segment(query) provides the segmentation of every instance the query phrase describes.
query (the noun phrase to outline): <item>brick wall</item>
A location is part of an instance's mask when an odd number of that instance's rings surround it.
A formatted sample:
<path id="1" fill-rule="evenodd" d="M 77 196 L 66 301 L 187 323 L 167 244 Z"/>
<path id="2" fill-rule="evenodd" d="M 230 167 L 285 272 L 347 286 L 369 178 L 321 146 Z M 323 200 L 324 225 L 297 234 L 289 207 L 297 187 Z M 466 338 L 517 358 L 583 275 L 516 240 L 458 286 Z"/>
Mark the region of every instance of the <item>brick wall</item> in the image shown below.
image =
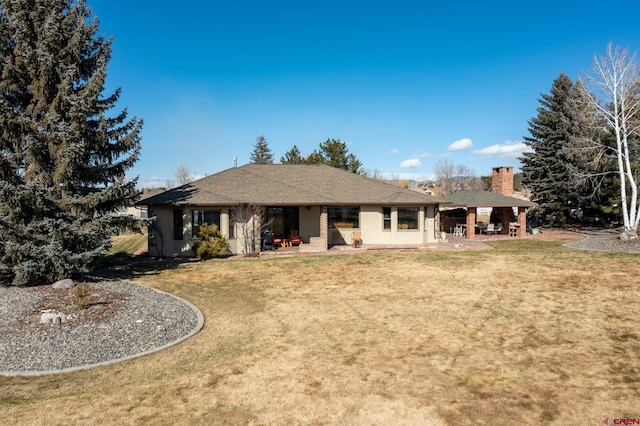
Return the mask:
<path id="1" fill-rule="evenodd" d="M 492 192 L 510 197 L 513 196 L 513 167 L 494 167 L 492 175 Z"/>

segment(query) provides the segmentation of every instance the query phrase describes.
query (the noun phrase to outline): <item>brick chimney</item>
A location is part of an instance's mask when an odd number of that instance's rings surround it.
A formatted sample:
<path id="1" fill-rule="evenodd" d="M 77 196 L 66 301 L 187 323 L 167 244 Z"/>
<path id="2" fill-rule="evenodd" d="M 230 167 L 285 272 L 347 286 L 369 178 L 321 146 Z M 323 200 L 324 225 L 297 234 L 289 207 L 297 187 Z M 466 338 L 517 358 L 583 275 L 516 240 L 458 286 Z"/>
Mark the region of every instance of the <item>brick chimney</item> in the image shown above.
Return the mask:
<path id="1" fill-rule="evenodd" d="M 513 167 L 494 167 L 492 175 L 492 192 L 511 197 L 513 194 Z"/>

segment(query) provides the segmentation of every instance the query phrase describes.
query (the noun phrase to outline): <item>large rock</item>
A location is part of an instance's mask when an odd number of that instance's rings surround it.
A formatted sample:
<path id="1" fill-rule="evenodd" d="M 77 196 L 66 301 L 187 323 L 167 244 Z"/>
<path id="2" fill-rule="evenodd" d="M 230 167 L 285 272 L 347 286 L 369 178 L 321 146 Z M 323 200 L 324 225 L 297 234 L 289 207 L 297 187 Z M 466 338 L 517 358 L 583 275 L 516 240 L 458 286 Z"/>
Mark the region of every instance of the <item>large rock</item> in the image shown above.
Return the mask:
<path id="1" fill-rule="evenodd" d="M 69 279 L 64 279 L 56 282 L 52 284 L 52 287 L 58 289 L 66 289 L 75 287 L 75 284 L 73 280 Z"/>
<path id="2" fill-rule="evenodd" d="M 45 324 L 60 324 L 69 320 L 70 320 L 76 317 L 73 315 L 66 315 L 63 313 L 52 310 L 45 310 L 41 312 L 40 323 Z"/>
<path id="3" fill-rule="evenodd" d="M 627 230 L 629 231 L 625 231 L 620 234 L 619 238 L 624 241 L 631 240 L 638 238 L 638 237 L 635 231 L 631 230 Z"/>

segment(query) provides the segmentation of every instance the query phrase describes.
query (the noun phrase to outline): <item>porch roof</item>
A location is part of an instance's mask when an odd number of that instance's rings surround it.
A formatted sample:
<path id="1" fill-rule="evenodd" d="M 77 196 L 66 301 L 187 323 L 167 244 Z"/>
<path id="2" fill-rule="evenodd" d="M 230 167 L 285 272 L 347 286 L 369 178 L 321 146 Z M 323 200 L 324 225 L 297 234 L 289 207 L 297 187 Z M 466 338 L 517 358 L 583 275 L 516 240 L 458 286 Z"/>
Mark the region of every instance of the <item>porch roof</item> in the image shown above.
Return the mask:
<path id="1" fill-rule="evenodd" d="M 467 190 L 463 191 L 458 191 L 441 197 L 441 200 L 451 203 L 446 207 L 533 207 L 537 205 L 535 202 L 507 196 L 487 191 L 475 190 Z"/>
<path id="2" fill-rule="evenodd" d="M 167 205 L 230 206 L 240 204 L 250 204 L 270 206 L 318 205 L 346 205 L 420 206 L 445 203 L 443 200 L 430 196 L 425 193 L 399 187 L 395 185 L 325 165 L 315 165 L 251 164 L 226 170 L 146 199 L 137 203 L 147 205 Z"/>

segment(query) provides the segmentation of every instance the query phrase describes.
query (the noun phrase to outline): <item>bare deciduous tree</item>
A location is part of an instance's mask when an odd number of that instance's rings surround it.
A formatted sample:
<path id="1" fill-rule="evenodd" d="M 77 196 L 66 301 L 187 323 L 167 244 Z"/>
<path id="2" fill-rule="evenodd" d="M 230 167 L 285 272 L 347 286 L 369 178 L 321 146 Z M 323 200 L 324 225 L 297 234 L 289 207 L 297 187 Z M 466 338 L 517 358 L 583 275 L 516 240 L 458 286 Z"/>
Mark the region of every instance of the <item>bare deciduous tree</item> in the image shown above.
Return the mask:
<path id="1" fill-rule="evenodd" d="M 636 231 L 640 221 L 638 198 L 639 149 L 640 127 L 639 117 L 640 113 L 640 68 L 635 54 L 631 54 L 628 49 L 616 47 L 609 43 L 604 57 L 594 59 L 593 71 L 582 79 L 585 92 L 593 114 L 605 122 L 615 138 L 614 150 L 620 184 L 621 205 L 625 231 Z M 601 143 L 600 148 L 593 151 L 597 162 L 605 157 L 606 149 L 612 150 Z M 598 142 L 594 141 L 592 147 L 598 148 Z"/>
<path id="2" fill-rule="evenodd" d="M 476 176 L 475 170 L 463 165 L 455 165 L 447 159 L 436 161 L 435 170 L 436 187 L 440 196 L 464 189 L 483 189 L 484 185 L 481 179 Z"/>
<path id="3" fill-rule="evenodd" d="M 176 179 L 179 186 L 184 185 L 194 180 L 194 176 L 191 170 L 189 169 L 185 166 L 181 164 L 176 170 L 174 174 L 175 174 Z"/>
<path id="4" fill-rule="evenodd" d="M 166 179 L 165 184 L 166 189 L 171 189 L 177 186 L 181 186 L 191 182 L 196 178 L 190 169 L 185 166 L 181 164 L 174 172 L 175 179 Z"/>

